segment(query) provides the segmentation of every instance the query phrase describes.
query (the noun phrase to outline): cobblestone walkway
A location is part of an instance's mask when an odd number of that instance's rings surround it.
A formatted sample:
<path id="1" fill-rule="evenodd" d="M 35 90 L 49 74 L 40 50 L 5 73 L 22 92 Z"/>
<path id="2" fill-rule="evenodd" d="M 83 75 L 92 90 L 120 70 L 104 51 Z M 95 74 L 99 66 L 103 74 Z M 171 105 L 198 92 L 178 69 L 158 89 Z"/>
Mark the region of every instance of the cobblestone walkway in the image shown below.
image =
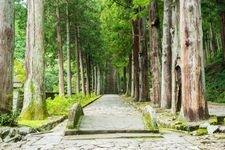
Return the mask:
<path id="1" fill-rule="evenodd" d="M 11 149 L 14 150 L 69 150 L 177 150 L 195 150 L 199 149 L 195 144 L 195 137 L 193 137 L 174 132 L 167 131 L 163 131 L 159 134 L 145 133 L 127 133 L 105 134 L 100 134 L 68 136 L 64 136 L 64 132 L 66 124 L 66 121 L 55 128 L 49 133 L 41 134 L 33 134 L 26 137 L 26 140 L 15 143 L 11 143 L 5 144 L 0 145 L 0 149 L 5 150 Z M 94 130 L 92 129 L 100 130 L 104 130 L 108 129 L 119 130 L 144 130 L 144 126 L 141 114 L 131 107 L 124 104 L 117 95 L 105 95 L 99 100 L 90 105 L 84 109 L 84 113 L 88 116 L 83 121 L 81 125 L 81 130 Z"/>

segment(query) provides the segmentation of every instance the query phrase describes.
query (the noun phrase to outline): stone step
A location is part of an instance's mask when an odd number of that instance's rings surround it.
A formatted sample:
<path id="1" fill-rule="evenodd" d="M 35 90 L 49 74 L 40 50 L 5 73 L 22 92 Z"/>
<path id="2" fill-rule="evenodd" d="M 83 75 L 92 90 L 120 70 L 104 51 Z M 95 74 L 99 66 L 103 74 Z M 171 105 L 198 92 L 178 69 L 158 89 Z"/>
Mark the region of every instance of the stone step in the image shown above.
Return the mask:
<path id="1" fill-rule="evenodd" d="M 111 133 L 107 134 L 83 134 L 75 136 L 65 136 L 65 140 L 82 140 L 99 139 L 113 139 L 126 138 L 130 138 L 128 139 L 133 138 L 163 138 L 165 137 L 161 134 L 153 133 L 116 133 L 110 134 Z"/>
<path id="2" fill-rule="evenodd" d="M 88 130 L 80 130 L 68 129 L 66 130 L 65 131 L 65 136 L 72 135 L 77 135 L 92 134 L 110 134 L 125 133 L 158 133 L 158 131 L 152 130 L 90 130 L 92 129 Z"/>

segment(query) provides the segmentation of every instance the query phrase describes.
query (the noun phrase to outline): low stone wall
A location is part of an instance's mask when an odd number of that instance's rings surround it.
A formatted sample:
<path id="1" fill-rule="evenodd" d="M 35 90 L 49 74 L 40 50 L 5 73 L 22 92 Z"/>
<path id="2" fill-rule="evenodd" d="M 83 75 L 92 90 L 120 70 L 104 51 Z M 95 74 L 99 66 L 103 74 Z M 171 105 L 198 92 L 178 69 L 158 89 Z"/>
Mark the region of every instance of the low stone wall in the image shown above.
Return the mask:
<path id="1" fill-rule="evenodd" d="M 56 119 L 46 123 L 39 127 L 38 128 L 39 131 L 43 130 L 47 130 L 47 131 L 52 129 L 60 123 L 64 121 L 66 118 L 67 120 L 67 116 L 63 115 L 65 116 L 62 116 Z"/>

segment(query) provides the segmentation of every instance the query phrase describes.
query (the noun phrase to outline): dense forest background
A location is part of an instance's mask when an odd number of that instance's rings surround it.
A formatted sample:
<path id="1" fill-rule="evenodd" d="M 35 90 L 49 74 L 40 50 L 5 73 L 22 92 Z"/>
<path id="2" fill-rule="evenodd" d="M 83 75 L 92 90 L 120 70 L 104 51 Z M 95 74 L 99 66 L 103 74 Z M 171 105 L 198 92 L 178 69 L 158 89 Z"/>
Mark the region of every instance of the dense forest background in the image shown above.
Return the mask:
<path id="1" fill-rule="evenodd" d="M 225 69 L 224 65 L 225 53 L 225 2 L 222 0 L 201 0 L 188 2 L 183 0 L 150 0 L 64 0 L 46 0 L 40 4 L 27 1 L 15 0 L 15 39 L 14 62 L 14 82 L 20 82 L 25 85 L 24 92 L 24 105 L 21 117 L 28 119 L 39 119 L 44 116 L 33 117 L 24 113 L 28 110 L 32 110 L 34 106 L 41 106 L 43 101 L 43 92 L 65 95 L 70 98 L 74 94 L 90 95 L 94 93 L 98 95 L 106 93 L 118 93 L 133 97 L 138 101 L 152 101 L 155 105 L 170 109 L 175 113 L 181 110 L 181 102 L 184 109 L 184 116 L 191 121 L 207 118 L 207 104 L 204 100 L 225 103 Z M 33 21 L 39 21 L 38 27 Z M 38 98 L 32 103 L 32 97 Z M 43 21 L 38 19 L 39 16 L 43 17 Z M 37 10 L 31 6 L 39 6 Z M 45 76 L 42 80 L 42 72 Z M 35 45 L 36 41 L 41 44 Z M 45 114 L 45 109 L 41 110 Z M 37 46 L 32 49 L 33 45 Z M 38 31 L 44 34 L 39 34 Z M 35 36 L 31 37 L 33 33 Z"/>

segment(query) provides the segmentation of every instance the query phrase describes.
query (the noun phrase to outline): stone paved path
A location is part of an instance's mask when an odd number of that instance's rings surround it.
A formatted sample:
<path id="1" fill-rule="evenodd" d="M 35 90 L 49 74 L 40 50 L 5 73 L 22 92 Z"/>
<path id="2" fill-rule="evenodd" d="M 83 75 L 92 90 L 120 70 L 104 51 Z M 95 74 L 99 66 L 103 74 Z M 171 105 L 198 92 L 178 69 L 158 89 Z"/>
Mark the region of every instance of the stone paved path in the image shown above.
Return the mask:
<path id="1" fill-rule="evenodd" d="M 80 129 L 82 131 L 107 131 L 113 131 L 118 132 L 131 131 L 138 131 L 140 132 L 145 131 L 145 126 L 143 121 L 142 114 L 134 109 L 134 108 L 124 104 L 120 97 L 117 95 L 104 95 L 97 101 L 93 103 L 84 109 L 84 116 L 82 119 Z"/>
<path id="2" fill-rule="evenodd" d="M 49 133 L 41 134 L 34 134 L 27 136 L 26 140 L 16 143 L 0 144 L 0 149 L 5 150 L 11 149 L 14 150 L 81 150 L 195 150 L 199 149 L 195 144 L 195 137 L 188 136 L 180 133 L 173 132 L 167 131 L 163 131 L 159 134 L 145 133 L 128 133 L 106 134 L 79 135 L 73 136 L 64 136 L 64 132 L 66 124 L 66 120 Z M 87 116 L 84 119 L 82 123 L 82 130 L 97 129 L 95 130 L 111 129 L 122 130 L 127 129 L 134 130 L 132 129 L 144 130 L 144 126 L 141 114 L 131 107 L 124 104 L 117 95 L 105 95 L 99 100 L 88 106 L 84 111 Z M 91 123 L 88 118 L 93 117 Z M 108 119 L 106 115 L 109 117 Z M 97 125 L 101 125 L 100 127 Z"/>

